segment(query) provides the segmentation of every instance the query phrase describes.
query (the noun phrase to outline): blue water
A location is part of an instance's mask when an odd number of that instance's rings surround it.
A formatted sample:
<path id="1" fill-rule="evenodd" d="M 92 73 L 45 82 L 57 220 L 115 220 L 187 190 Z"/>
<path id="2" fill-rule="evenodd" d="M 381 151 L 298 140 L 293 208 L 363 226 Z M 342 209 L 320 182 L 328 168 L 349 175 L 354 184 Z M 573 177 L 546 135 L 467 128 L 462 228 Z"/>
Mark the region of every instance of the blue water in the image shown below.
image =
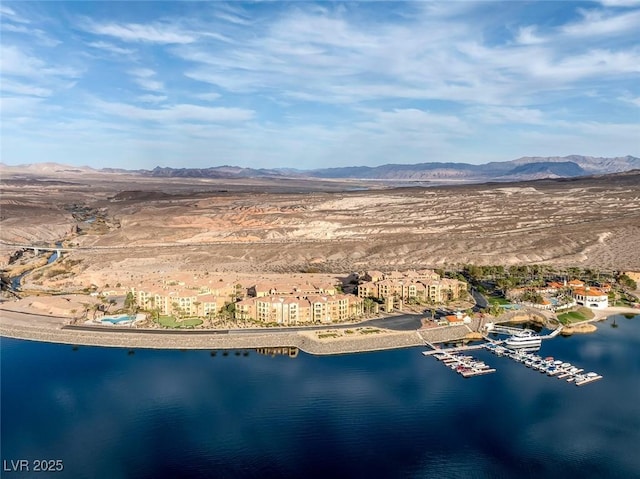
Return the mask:
<path id="1" fill-rule="evenodd" d="M 124 315 L 120 315 L 116 316 L 105 316 L 101 318 L 101 322 L 108 322 L 112 324 L 118 324 L 124 322 L 130 322 L 134 320 L 135 318 L 135 314 L 134 316 Z"/>
<path id="2" fill-rule="evenodd" d="M 517 310 L 521 309 L 521 306 L 517 304 L 505 304 L 501 305 L 501 307 L 506 310 Z"/>
<path id="3" fill-rule="evenodd" d="M 2 339 L 1 361 L 1 459 L 63 459 L 65 471 L 47 476 L 6 473 L 6 477 L 135 478 L 242 477 L 344 477 L 543 478 L 574 477 L 587 478 L 640 477 L 640 316 L 630 319 L 618 316 L 615 329 L 610 322 L 600 323 L 598 333 L 545 341 L 541 352 L 603 374 L 605 379 L 580 387 L 539 373 L 509 359 L 478 351 L 475 355 L 498 369 L 497 373 L 465 380 L 433 359 L 422 356 L 419 348 L 342 356 L 318 357 L 301 353 L 294 359 L 285 356 L 267 357 L 251 351 L 248 356 L 205 351 L 156 351 L 79 347 Z"/>

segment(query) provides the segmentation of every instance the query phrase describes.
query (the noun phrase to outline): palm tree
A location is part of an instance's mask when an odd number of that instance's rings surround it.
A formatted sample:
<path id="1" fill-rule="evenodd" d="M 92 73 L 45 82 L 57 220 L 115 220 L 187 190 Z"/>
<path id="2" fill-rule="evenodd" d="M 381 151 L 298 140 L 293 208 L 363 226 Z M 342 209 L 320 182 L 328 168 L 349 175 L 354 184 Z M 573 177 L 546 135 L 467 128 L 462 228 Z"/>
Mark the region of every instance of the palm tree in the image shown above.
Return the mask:
<path id="1" fill-rule="evenodd" d="M 97 303 L 93 303 L 90 307 L 90 309 L 92 313 L 92 319 L 95 320 L 96 314 L 96 313 L 101 307 L 101 305 Z"/>

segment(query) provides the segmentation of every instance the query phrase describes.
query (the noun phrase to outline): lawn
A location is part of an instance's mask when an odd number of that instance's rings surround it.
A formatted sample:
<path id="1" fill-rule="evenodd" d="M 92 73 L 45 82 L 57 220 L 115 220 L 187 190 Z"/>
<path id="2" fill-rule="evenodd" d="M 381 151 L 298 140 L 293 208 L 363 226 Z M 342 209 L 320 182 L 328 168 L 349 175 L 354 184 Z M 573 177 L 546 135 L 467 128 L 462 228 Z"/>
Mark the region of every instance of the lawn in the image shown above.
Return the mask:
<path id="1" fill-rule="evenodd" d="M 501 305 L 510 304 L 510 301 L 502 297 L 498 297 L 492 296 L 493 297 L 489 297 L 488 300 L 490 304 L 496 304 Z"/>
<path id="2" fill-rule="evenodd" d="M 594 313 L 590 309 L 585 307 L 582 307 L 577 310 L 568 312 L 558 315 L 558 320 L 563 324 L 567 324 L 584 321 L 590 319 L 594 318 Z"/>
<path id="3" fill-rule="evenodd" d="M 203 322 L 203 320 L 199 318 L 190 318 L 183 320 L 178 320 L 173 316 L 164 315 L 160 315 L 158 322 L 161 326 L 171 328 L 190 328 L 201 325 Z"/>

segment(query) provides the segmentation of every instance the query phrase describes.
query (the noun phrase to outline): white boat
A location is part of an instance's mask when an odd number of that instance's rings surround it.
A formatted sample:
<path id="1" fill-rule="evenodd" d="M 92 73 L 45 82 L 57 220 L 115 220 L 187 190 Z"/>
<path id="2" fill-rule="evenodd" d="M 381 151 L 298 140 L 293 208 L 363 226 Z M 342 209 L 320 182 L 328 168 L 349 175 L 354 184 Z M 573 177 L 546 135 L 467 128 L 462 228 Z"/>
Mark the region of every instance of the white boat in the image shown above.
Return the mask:
<path id="1" fill-rule="evenodd" d="M 541 338 L 531 330 L 526 330 L 526 329 L 521 332 L 517 333 L 510 337 L 505 341 L 506 346 L 510 348 L 518 348 L 516 349 L 525 348 L 529 349 L 538 348 L 541 346 Z"/>

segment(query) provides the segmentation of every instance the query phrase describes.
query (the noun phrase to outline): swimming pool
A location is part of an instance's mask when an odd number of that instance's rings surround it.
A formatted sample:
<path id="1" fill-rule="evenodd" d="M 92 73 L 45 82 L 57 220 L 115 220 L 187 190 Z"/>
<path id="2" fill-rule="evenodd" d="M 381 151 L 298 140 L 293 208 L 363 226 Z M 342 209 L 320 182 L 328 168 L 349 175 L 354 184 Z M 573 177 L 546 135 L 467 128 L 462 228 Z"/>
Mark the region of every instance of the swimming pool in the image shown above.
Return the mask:
<path id="1" fill-rule="evenodd" d="M 128 315 L 125 314 L 120 314 L 122 315 L 104 316 L 100 321 L 102 324 L 107 323 L 115 325 L 126 324 L 131 324 L 137 317 Z"/>
<path id="2" fill-rule="evenodd" d="M 509 303 L 511 304 L 504 304 L 500 305 L 503 309 L 508 310 L 517 310 L 521 309 L 521 306 L 517 304 Z"/>

